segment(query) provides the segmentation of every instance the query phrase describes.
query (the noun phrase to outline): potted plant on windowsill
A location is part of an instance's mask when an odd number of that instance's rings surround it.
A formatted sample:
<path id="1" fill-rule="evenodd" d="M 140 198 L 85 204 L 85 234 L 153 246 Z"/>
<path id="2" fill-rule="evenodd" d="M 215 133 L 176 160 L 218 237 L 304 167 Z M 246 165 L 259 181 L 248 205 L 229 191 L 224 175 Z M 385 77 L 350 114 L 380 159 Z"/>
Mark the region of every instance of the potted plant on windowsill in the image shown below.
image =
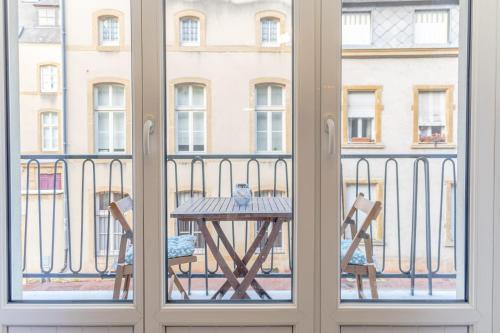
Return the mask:
<path id="1" fill-rule="evenodd" d="M 424 136 L 420 136 L 420 142 L 423 143 L 432 143 L 436 144 L 441 143 L 445 143 L 446 141 L 446 136 L 443 134 L 437 133 L 433 133 L 435 134 Z"/>
<path id="2" fill-rule="evenodd" d="M 351 142 L 354 143 L 373 143 L 374 141 L 373 139 L 366 137 L 353 137 L 352 139 L 351 137 Z"/>

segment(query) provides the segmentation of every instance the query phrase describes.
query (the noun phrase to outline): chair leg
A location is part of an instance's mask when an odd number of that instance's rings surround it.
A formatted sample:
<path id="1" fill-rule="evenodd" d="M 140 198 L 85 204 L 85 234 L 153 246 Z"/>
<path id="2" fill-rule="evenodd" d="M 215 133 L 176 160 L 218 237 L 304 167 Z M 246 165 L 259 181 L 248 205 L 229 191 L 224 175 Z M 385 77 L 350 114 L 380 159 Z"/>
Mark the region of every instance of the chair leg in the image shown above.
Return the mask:
<path id="1" fill-rule="evenodd" d="M 130 274 L 129 274 L 125 276 L 123 295 L 122 299 L 126 300 L 128 299 L 128 295 L 130 286 L 131 276 Z"/>
<path id="2" fill-rule="evenodd" d="M 120 297 L 120 293 L 123 275 L 123 266 L 119 265 L 118 266 L 116 270 L 116 275 L 114 285 L 113 298 L 114 300 L 118 300 Z"/>
<path id="3" fill-rule="evenodd" d="M 379 297 L 377 288 L 376 273 L 376 267 L 373 265 L 369 265 L 368 268 L 368 276 L 370 284 L 372 299 L 378 299 Z"/>
<path id="4" fill-rule="evenodd" d="M 171 267 L 169 267 L 168 270 L 171 275 L 171 284 L 169 287 L 169 297 L 171 297 L 171 294 L 173 289 L 174 283 L 175 285 L 185 300 L 189 300 L 189 297 L 187 293 L 182 284 L 175 273 Z"/>
<path id="5" fill-rule="evenodd" d="M 360 274 L 356 274 L 356 280 L 357 284 L 358 296 L 361 300 L 362 299 L 364 298 L 363 287 L 362 276 Z"/>

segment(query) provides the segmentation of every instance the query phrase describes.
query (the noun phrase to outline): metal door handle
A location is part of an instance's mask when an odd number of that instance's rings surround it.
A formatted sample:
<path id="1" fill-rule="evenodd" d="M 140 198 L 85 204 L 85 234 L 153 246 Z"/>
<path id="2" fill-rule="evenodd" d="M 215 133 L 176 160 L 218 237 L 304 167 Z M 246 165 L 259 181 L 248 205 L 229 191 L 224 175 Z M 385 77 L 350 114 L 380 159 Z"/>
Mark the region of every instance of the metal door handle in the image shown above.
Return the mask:
<path id="1" fill-rule="evenodd" d="M 335 139 L 336 135 L 335 130 L 335 123 L 333 119 L 331 118 L 327 118 L 325 122 L 325 131 L 328 135 L 328 153 L 333 159 L 335 156 Z"/>
<path id="2" fill-rule="evenodd" d="M 150 154 L 150 136 L 153 134 L 154 130 L 154 122 L 150 119 L 149 119 L 144 122 L 143 129 L 143 146 L 145 156 Z"/>

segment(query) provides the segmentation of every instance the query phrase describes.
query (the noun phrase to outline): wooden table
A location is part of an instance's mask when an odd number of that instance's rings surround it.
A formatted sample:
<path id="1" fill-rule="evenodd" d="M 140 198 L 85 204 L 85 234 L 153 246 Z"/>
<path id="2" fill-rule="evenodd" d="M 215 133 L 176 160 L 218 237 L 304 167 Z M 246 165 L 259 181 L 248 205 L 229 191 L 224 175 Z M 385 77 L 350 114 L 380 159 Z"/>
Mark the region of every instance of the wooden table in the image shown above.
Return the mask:
<path id="1" fill-rule="evenodd" d="M 259 284 L 255 278 L 259 270 L 269 254 L 281 229 L 283 222 L 292 220 L 292 207 L 291 202 L 288 198 L 278 197 L 254 197 L 247 206 L 240 206 L 231 198 L 195 198 L 187 201 L 172 212 L 171 217 L 183 221 L 196 221 L 203 236 L 209 248 L 227 280 L 212 297 L 212 299 L 221 299 L 231 287 L 236 291 L 230 299 L 249 299 L 247 289 L 251 286 L 261 298 L 271 298 L 264 288 Z M 237 253 L 223 231 L 220 224 L 221 221 L 259 221 L 263 222 L 255 238 L 242 259 Z M 237 267 L 233 271 L 222 255 L 209 231 L 205 222 L 211 221 L 216 232 L 225 248 Z M 273 227 L 257 258 L 249 269 L 247 265 L 264 238 L 271 223 Z M 237 278 L 243 278 L 240 284 Z"/>

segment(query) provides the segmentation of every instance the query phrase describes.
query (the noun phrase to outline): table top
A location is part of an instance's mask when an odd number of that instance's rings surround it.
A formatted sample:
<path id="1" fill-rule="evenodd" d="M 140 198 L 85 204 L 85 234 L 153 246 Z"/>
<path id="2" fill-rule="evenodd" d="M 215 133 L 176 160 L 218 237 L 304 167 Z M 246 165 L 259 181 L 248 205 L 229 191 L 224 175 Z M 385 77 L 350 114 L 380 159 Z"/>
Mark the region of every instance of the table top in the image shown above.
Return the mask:
<path id="1" fill-rule="evenodd" d="M 239 206 L 233 198 L 195 198 L 188 200 L 182 204 L 171 213 L 172 218 L 191 221 L 197 220 L 218 221 L 229 221 L 248 220 L 252 221 L 273 220 L 292 220 L 292 207 L 290 199 L 282 197 L 253 197 L 247 206 Z"/>

